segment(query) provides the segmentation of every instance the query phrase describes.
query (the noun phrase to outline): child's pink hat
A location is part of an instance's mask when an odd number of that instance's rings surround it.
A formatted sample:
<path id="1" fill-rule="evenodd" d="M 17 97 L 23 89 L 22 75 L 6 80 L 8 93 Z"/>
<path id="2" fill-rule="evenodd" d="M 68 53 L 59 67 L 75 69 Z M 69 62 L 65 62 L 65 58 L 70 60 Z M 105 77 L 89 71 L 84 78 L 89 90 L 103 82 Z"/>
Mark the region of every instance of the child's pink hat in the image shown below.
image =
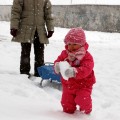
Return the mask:
<path id="1" fill-rule="evenodd" d="M 85 45 L 86 41 L 86 39 L 84 31 L 82 28 L 72 28 L 67 34 L 65 37 L 64 41 L 67 46 L 69 43 L 77 44 L 80 44 L 81 46 Z"/>

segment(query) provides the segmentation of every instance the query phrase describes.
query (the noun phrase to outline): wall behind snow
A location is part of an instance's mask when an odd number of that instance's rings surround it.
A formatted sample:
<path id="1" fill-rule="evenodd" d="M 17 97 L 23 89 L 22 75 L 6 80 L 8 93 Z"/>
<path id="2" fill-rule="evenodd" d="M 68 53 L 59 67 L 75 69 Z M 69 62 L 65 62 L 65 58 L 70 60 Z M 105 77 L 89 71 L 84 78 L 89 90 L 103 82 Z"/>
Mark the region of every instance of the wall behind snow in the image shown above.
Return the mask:
<path id="1" fill-rule="evenodd" d="M 55 24 L 56 26 L 65 27 L 81 27 L 85 29 L 86 30 L 95 31 L 112 32 L 120 32 L 120 6 L 116 6 L 100 5 L 68 5 L 64 6 L 60 5 L 62 6 L 54 6 L 53 8 L 53 12 L 55 16 L 56 19 Z"/>
<path id="2" fill-rule="evenodd" d="M 118 5 L 110 5 L 112 6 L 104 5 L 53 5 L 53 13 L 55 17 L 55 26 L 58 27 L 63 27 L 67 28 L 74 27 L 81 27 L 86 30 L 91 31 L 95 31 L 112 32 L 120 32 L 120 6 Z M 8 21 L 10 20 L 10 16 L 11 6 L 7 5 L 8 6 L 0 6 L 0 11 L 3 11 L 1 12 L 0 13 L 0 20 L 4 21 Z"/>
<path id="3" fill-rule="evenodd" d="M 9 21 L 10 19 L 10 18 L 11 14 L 10 16 L 11 10 L 11 6 L 9 5 L 0 5 L 0 21 Z"/>

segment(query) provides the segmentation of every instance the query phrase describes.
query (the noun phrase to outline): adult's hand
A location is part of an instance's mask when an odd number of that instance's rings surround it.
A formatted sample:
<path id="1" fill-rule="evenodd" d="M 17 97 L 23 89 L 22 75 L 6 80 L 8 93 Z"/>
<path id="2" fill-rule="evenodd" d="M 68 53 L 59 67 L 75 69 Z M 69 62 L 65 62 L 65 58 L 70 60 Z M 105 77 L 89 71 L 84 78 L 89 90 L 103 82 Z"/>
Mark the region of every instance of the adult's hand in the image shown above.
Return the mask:
<path id="1" fill-rule="evenodd" d="M 16 37 L 17 33 L 18 30 L 14 28 L 13 27 L 10 31 L 10 34 L 14 37 Z"/>
<path id="2" fill-rule="evenodd" d="M 48 33 L 47 38 L 53 37 L 52 36 L 54 32 L 55 31 L 48 31 Z"/>

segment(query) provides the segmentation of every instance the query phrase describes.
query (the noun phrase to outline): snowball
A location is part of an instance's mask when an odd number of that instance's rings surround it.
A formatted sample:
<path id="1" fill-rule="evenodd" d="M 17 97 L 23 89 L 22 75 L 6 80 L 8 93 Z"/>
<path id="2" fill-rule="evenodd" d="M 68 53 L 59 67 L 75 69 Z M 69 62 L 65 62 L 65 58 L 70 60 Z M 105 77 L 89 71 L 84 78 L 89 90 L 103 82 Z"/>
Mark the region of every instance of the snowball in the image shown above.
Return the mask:
<path id="1" fill-rule="evenodd" d="M 68 80 L 68 78 L 65 74 L 65 72 L 69 67 L 70 69 L 70 64 L 66 61 L 61 61 L 59 64 L 60 68 L 60 72 L 62 76 L 65 80 Z"/>

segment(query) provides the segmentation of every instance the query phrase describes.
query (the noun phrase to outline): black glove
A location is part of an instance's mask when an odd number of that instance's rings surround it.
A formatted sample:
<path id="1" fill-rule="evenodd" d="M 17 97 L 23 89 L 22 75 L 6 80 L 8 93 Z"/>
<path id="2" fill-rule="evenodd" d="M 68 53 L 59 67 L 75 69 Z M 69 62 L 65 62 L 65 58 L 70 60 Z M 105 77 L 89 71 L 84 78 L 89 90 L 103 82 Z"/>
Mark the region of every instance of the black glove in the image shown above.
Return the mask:
<path id="1" fill-rule="evenodd" d="M 48 31 L 47 39 L 48 38 L 49 38 L 53 35 L 54 31 Z"/>
<path id="2" fill-rule="evenodd" d="M 17 33 L 18 30 L 14 28 L 12 28 L 10 32 L 10 34 L 14 37 L 16 37 Z"/>

